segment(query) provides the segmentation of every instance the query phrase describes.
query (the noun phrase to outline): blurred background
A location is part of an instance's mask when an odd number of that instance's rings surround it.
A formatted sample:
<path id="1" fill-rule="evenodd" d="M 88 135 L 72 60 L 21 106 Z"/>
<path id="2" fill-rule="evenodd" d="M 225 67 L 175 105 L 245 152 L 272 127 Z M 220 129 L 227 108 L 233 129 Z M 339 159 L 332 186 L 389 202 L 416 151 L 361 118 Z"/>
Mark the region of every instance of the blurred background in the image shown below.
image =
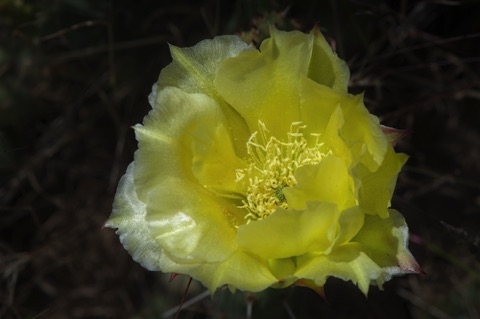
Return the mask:
<path id="1" fill-rule="evenodd" d="M 101 228 L 109 215 L 117 183 L 131 160 L 137 144 L 131 126 L 140 122 L 149 110 L 147 96 L 161 69 L 171 61 L 167 43 L 186 47 L 216 35 L 241 33 L 251 40 L 251 28 L 262 27 L 267 19 L 283 30 L 299 29 L 307 32 L 316 24 L 351 68 L 351 93 L 365 92 L 366 105 L 385 125 L 409 130 L 410 134 L 397 145 L 396 149 L 411 156 L 399 179 L 393 205 L 404 214 L 411 230 L 411 248 L 426 274 L 393 279 L 381 291 L 373 286 L 367 298 L 351 283 L 330 279 L 325 288 L 326 301 L 307 288 L 296 287 L 253 294 L 221 290 L 212 298 L 203 296 L 204 288 L 194 281 L 186 297 L 201 299 L 181 312 L 180 318 L 247 318 L 247 307 L 252 307 L 253 318 L 480 318 L 480 2 L 472 0 L 377 1 L 371 0 L 234 0 L 127 1 L 123 0 L 0 0 L 0 318 L 171 318 L 173 310 L 180 302 L 189 278 L 180 276 L 169 283 L 169 275 L 146 271 L 131 259 L 112 230 Z"/>

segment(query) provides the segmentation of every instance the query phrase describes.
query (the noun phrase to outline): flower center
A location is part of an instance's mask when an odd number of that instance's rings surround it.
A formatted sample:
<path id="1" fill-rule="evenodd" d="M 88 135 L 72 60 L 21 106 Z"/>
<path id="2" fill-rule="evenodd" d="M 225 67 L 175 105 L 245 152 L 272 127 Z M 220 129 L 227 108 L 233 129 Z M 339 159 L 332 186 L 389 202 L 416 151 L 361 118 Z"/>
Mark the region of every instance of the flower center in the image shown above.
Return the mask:
<path id="1" fill-rule="evenodd" d="M 240 208 L 247 208 L 248 214 L 244 217 L 249 221 L 263 219 L 272 213 L 279 207 L 287 209 L 288 204 L 283 191 L 286 187 L 293 187 L 298 183 L 294 175 L 298 167 L 317 164 L 328 154 L 323 147 L 323 143 L 319 142 L 320 134 L 310 132 L 308 141 L 302 132 L 307 127 L 300 122 L 292 122 L 285 142 L 270 135 L 268 130 L 264 123 L 259 120 L 259 130 L 253 133 L 247 143 L 247 150 L 249 157 L 249 164 L 246 168 L 236 170 L 236 182 L 244 181 L 246 188 L 246 193 Z"/>

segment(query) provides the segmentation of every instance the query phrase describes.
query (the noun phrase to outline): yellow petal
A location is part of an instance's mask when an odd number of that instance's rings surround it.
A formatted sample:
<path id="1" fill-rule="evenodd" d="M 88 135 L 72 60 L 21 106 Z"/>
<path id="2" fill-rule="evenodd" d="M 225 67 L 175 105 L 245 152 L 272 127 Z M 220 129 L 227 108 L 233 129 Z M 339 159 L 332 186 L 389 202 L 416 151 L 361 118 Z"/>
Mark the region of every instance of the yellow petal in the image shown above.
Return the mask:
<path id="1" fill-rule="evenodd" d="M 152 107 L 161 106 L 162 102 L 157 99 L 158 93 L 165 88 L 172 87 L 180 88 L 183 91 L 189 93 L 199 93 L 206 94 L 217 102 L 225 117 L 228 124 L 228 128 L 233 135 L 240 139 L 248 140 L 249 134 L 246 124 L 236 110 L 229 106 L 219 94 L 213 84 L 213 81 L 218 71 L 219 66 L 223 60 L 236 56 L 242 52 L 254 50 L 238 37 L 229 35 L 215 37 L 214 39 L 204 40 L 192 47 L 184 48 L 179 48 L 171 45 L 170 50 L 174 61 L 161 71 L 158 81 L 153 87 L 149 100 Z M 245 151 L 243 144 L 234 145 L 240 153 Z"/>
<path id="2" fill-rule="evenodd" d="M 331 150 L 334 155 L 344 159 L 346 162 L 348 167 L 352 166 L 352 162 L 355 163 L 351 155 L 351 151 L 341 136 L 341 129 L 345 122 L 344 115 L 341 106 L 337 105 L 329 120 L 324 134 L 324 138 L 326 146 Z"/>
<path id="3" fill-rule="evenodd" d="M 299 119 L 299 97 L 298 82 L 301 77 L 305 77 L 308 71 L 313 42 L 313 35 L 308 35 L 298 32 L 281 32 L 272 28 L 272 38 L 263 41 L 259 51 L 245 51 L 236 57 L 223 61 L 218 70 L 214 83 L 221 95 L 231 106 L 235 108 L 246 121 L 251 132 L 257 131 L 258 120 L 262 120 L 274 137 L 281 138 L 288 132 L 292 122 Z"/>
<path id="4" fill-rule="evenodd" d="M 205 155 L 211 150 L 208 146 L 202 149 L 205 135 L 213 135 L 224 126 L 218 104 L 210 98 L 202 94 L 188 94 L 174 87 L 162 89 L 156 100 L 162 102 L 144 119 L 144 126 L 137 126 L 136 131 L 140 146 L 135 157 L 134 179 L 138 198 L 147 205 L 147 218 L 151 233 L 164 250 L 180 258 L 195 260 L 216 261 L 227 258 L 235 248 L 234 236 L 234 226 L 237 220 L 242 220 L 244 213 L 239 210 L 236 204 L 220 197 L 214 191 L 216 186 L 223 185 L 232 186 L 221 180 L 214 182 L 209 174 L 209 165 L 221 165 L 209 162 L 212 158 Z M 235 172 L 231 162 L 224 162 L 224 176 L 234 180 Z M 233 158 L 232 149 L 226 144 L 222 155 Z M 229 135 L 224 133 L 222 141 L 228 143 Z M 217 249 L 209 249 L 213 244 Z M 178 113 L 172 117 L 173 112 Z"/>
<path id="5" fill-rule="evenodd" d="M 350 73 L 347 64 L 334 53 L 332 49 L 319 30 L 315 29 L 311 32 L 315 35 L 314 39 L 312 55 L 308 73 L 308 77 L 320 84 L 321 84 L 343 93 L 347 93 L 349 77 Z"/>
<path id="6" fill-rule="evenodd" d="M 192 167 L 193 174 L 204 187 L 220 195 L 228 197 L 239 197 L 239 195 L 235 195 L 238 191 L 238 187 L 235 174 L 236 170 L 241 169 L 247 166 L 245 162 L 239 159 L 235 153 L 228 130 L 220 122 L 212 120 L 213 121 L 199 123 L 197 127 L 191 131 L 192 147 L 193 154 Z"/>
<path id="7" fill-rule="evenodd" d="M 118 186 L 113 205 L 113 212 L 104 226 L 111 228 L 117 228 L 116 232 L 119 236 L 121 242 L 125 248 L 131 255 L 133 259 L 149 270 L 161 270 L 159 261 L 163 251 L 152 235 L 145 220 L 146 212 L 146 205 L 138 199 L 133 179 L 134 162 L 128 166 L 126 173 L 121 179 Z"/>
<path id="8" fill-rule="evenodd" d="M 225 260 L 237 247 L 235 240 L 235 227 L 232 221 L 232 215 L 239 209 L 234 205 L 212 194 L 197 184 L 176 178 L 170 177 L 150 190 L 146 210 L 146 220 L 152 236 L 163 249 L 171 256 L 190 262 L 216 262 Z"/>
<path id="9" fill-rule="evenodd" d="M 217 120 L 221 122 L 219 106 L 213 99 L 203 94 L 189 94 L 173 87 L 162 89 L 157 96 L 157 105 L 144 119 L 144 124 L 135 126 L 136 137 L 139 143 L 139 148 L 135 155 L 135 181 L 139 198 L 145 202 L 148 192 L 166 178 L 172 176 L 189 180 L 196 180 L 191 169 L 193 156 L 191 148 L 192 141 L 189 132 L 195 129 L 198 123 L 206 122 L 211 123 Z"/>
<path id="10" fill-rule="evenodd" d="M 361 208 L 357 206 L 355 206 L 342 211 L 338 219 L 338 232 L 337 237 L 335 241 L 335 245 L 339 245 L 350 242 L 358 233 L 363 226 L 364 222 L 364 218 L 365 214 Z"/>
<path id="11" fill-rule="evenodd" d="M 390 201 L 393 194 L 398 173 L 408 158 L 405 154 L 397 154 L 389 144 L 388 146 L 386 154 L 381 166 L 374 172 L 372 172 L 367 168 L 361 165 L 357 169 L 358 177 L 362 180 L 362 184 L 359 190 L 360 203 L 367 214 L 375 214 L 384 218 L 388 216 L 387 208 L 390 207 Z"/>
<path id="12" fill-rule="evenodd" d="M 339 94 L 322 86 L 307 80 L 302 82 L 301 93 L 302 98 L 301 115 L 302 120 L 310 131 L 321 133 L 327 147 L 331 149 L 335 155 L 342 157 L 350 163 L 361 163 L 371 171 L 375 171 L 383 161 L 387 148 L 388 140 L 382 131 L 378 119 L 369 113 L 363 103 L 362 95 L 355 96 Z"/>
<path id="13" fill-rule="evenodd" d="M 375 281 L 384 275 L 384 270 L 380 267 L 370 258 L 364 253 L 362 245 L 354 243 L 348 243 L 335 248 L 329 255 L 319 255 L 315 256 L 314 254 L 297 259 L 298 268 L 294 275 L 298 277 L 312 280 L 318 286 L 323 286 L 327 278 L 332 276 L 347 281 L 351 281 L 356 284 L 363 293 L 367 294 L 371 281 Z"/>
<path id="14" fill-rule="evenodd" d="M 139 149 L 135 155 L 135 181 L 139 198 L 144 201 L 147 193 L 165 179 L 171 176 L 197 182 L 215 191 L 224 186 L 226 191 L 234 190 L 235 171 L 242 162 L 236 157 L 230 133 L 226 128 L 227 124 L 219 105 L 211 98 L 202 94 L 190 94 L 173 87 L 163 88 L 157 97 L 157 105 L 144 120 L 144 125 L 135 126 L 136 136 L 139 143 Z M 215 168 L 221 172 L 214 172 Z"/>
<path id="15" fill-rule="evenodd" d="M 341 132 L 342 136 L 350 147 L 353 157 L 362 163 L 372 171 L 376 170 L 382 162 L 387 149 L 388 141 L 386 137 L 381 129 L 378 118 L 370 114 L 363 103 L 363 95 L 357 95 L 355 98 L 356 102 L 343 105 L 342 109 L 345 121 L 348 125 L 343 126 Z"/>
<path id="16" fill-rule="evenodd" d="M 338 216 L 338 212 L 334 204 L 316 202 L 310 204 L 304 211 L 278 209 L 275 213 L 262 220 L 253 221 L 246 225 L 240 226 L 237 231 L 237 241 L 239 246 L 256 254 L 265 258 L 286 258 L 301 255 L 309 251 L 325 251 L 329 249 L 335 239 L 336 231 L 336 220 Z"/>
<path id="17" fill-rule="evenodd" d="M 364 246 L 369 257 L 377 264 L 385 269 L 389 276 L 415 272 L 419 272 L 419 267 L 415 260 L 408 249 L 408 228 L 403 217 L 398 211 L 390 210 L 388 218 L 381 218 L 377 216 L 365 216 L 365 221 L 364 225 L 358 234 L 352 240 L 360 243 Z"/>
<path id="18" fill-rule="evenodd" d="M 294 275 L 298 277 L 313 280 L 316 285 L 321 286 L 325 283 L 326 279 L 331 276 L 356 283 L 364 295 L 368 293 L 369 285 L 373 283 L 381 286 L 385 281 L 390 280 L 392 276 L 410 273 L 416 273 L 421 270 L 407 247 L 408 241 L 408 229 L 403 218 L 400 213 L 391 210 L 389 217 L 383 219 L 377 216 L 366 216 L 363 226 L 351 242 L 333 248 L 330 254 L 319 254 L 311 253 L 297 258 L 297 270 Z"/>
<path id="19" fill-rule="evenodd" d="M 294 283 L 297 278 L 292 276 L 295 271 L 296 267 L 295 262 L 295 258 L 284 258 L 282 259 L 269 259 L 268 262 L 269 268 L 272 273 L 278 280 L 274 287 L 277 288 L 283 288 L 288 286 Z"/>
<path id="20" fill-rule="evenodd" d="M 308 201 L 322 201 L 336 204 L 339 210 L 354 206 L 357 200 L 357 196 L 355 192 L 354 181 L 344 160 L 333 155 L 329 155 L 322 159 L 321 163 L 314 165 L 306 165 L 297 169 L 295 176 L 298 182 L 296 186 L 282 189 L 290 209 L 305 209 Z"/>
<path id="21" fill-rule="evenodd" d="M 274 284 L 278 281 L 269 270 L 267 262 L 243 250 L 237 250 L 224 261 L 219 263 L 186 263 L 184 262 L 178 263 L 171 259 L 166 254 L 162 255 L 162 269 L 167 272 L 174 272 L 187 274 L 200 281 L 209 289 L 212 294 L 218 288 L 225 285 L 238 289 L 248 291 L 255 292 L 263 290 Z"/>
<path id="22" fill-rule="evenodd" d="M 300 121 L 306 125 L 306 131 L 309 132 L 324 134 L 328 124 L 329 120 L 339 105 L 352 102 L 352 97 L 349 95 L 340 94 L 328 87 L 317 83 L 308 78 L 302 78 L 298 80 L 300 85 Z M 340 129 L 341 125 L 337 128 Z"/>
<path id="23" fill-rule="evenodd" d="M 185 48 L 181 48 L 170 45 L 170 49 L 173 60 L 172 63 L 163 69 L 160 75 L 158 84 L 160 88 L 171 86 L 179 88 L 188 93 L 204 93 L 215 98 L 217 94 L 215 89 L 213 83 L 219 64 L 225 59 L 236 56 L 242 51 L 249 50 L 249 46 L 238 37 L 228 36 L 219 36 L 209 40 L 204 40 L 192 47 Z"/>

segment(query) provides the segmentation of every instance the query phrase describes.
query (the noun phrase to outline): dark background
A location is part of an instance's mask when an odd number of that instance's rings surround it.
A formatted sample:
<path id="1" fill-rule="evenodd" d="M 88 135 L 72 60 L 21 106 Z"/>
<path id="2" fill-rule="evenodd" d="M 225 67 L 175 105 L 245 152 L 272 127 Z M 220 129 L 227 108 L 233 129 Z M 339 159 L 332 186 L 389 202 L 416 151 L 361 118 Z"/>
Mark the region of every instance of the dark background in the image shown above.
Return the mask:
<path id="1" fill-rule="evenodd" d="M 137 265 L 123 249 L 113 231 L 102 227 L 110 212 L 117 182 L 132 159 L 136 144 L 131 126 L 140 122 L 149 109 L 147 96 L 161 69 L 170 62 L 167 42 L 179 46 L 190 46 L 205 38 L 251 30 L 252 19 L 262 16 L 273 18 L 281 29 L 308 31 L 317 23 L 352 69 L 351 92 L 364 92 L 367 106 L 386 125 L 410 130 L 410 135 L 397 145 L 397 150 L 408 153 L 411 157 L 399 179 L 393 205 L 404 214 L 412 232 L 411 248 L 426 274 L 396 278 L 386 284 L 383 292 L 373 286 L 367 299 L 350 283 L 332 279 L 326 285 L 326 301 L 306 288 L 295 287 L 252 295 L 221 290 L 212 298 L 207 297 L 182 312 L 180 318 L 246 318 L 247 303 L 253 305 L 253 318 L 480 318 L 480 1 L 388 1 L 238 0 L 170 1 L 0 0 L 0 318 L 162 318 L 162 314 L 179 303 L 188 278 L 178 278 L 168 284 L 168 275 L 149 272 Z M 193 282 L 187 299 L 201 294 L 205 289 Z"/>

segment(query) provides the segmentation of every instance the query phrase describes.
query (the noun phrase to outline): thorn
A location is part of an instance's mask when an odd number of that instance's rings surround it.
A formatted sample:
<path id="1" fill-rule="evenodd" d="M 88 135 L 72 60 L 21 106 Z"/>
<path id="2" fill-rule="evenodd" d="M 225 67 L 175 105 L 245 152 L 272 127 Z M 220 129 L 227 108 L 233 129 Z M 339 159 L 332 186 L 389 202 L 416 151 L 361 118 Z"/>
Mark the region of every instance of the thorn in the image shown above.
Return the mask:
<path id="1" fill-rule="evenodd" d="M 168 281 L 169 283 L 173 281 L 178 275 L 178 273 L 171 273 L 169 278 Z"/>
<path id="2" fill-rule="evenodd" d="M 247 312 L 246 317 L 247 319 L 251 319 L 252 317 L 252 313 L 253 305 L 255 301 L 255 295 L 252 293 L 247 293 L 246 296 L 247 308 Z"/>
<path id="3" fill-rule="evenodd" d="M 180 312 L 184 303 L 186 295 L 187 295 L 190 285 L 192 281 L 192 277 L 190 277 L 190 278 L 187 285 L 181 300 L 177 311 L 175 315 L 175 319 L 178 319 L 179 317 Z M 177 275 L 176 273 L 175 276 Z"/>

